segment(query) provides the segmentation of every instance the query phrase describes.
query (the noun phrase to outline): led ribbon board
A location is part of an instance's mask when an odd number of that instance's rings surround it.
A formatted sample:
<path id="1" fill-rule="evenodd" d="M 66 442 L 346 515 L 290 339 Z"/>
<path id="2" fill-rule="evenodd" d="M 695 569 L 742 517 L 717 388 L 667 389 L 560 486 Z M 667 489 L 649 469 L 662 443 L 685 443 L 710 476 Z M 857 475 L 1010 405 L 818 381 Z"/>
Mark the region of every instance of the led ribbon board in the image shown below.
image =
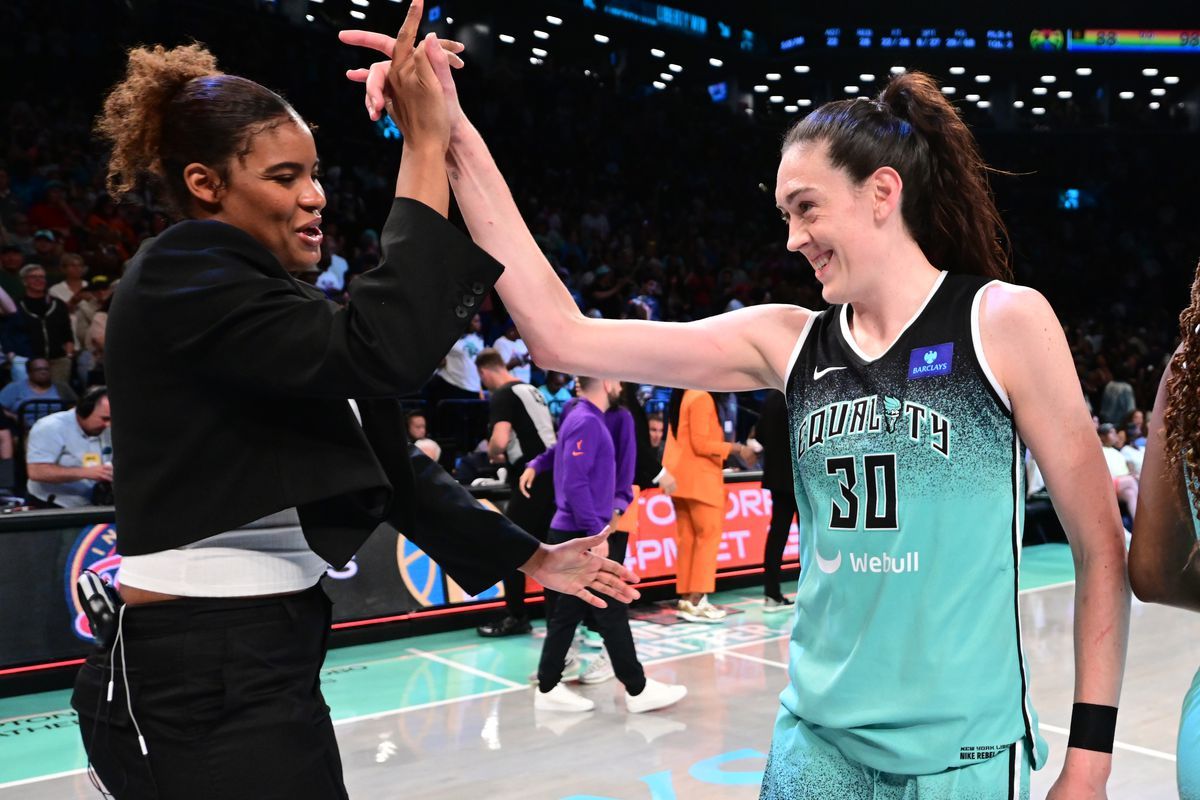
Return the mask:
<path id="1" fill-rule="evenodd" d="M 1079 52 L 1185 52 L 1200 53 L 1200 30 L 1143 30 L 1121 29 L 1078 29 L 1068 31 L 1067 50 Z"/>

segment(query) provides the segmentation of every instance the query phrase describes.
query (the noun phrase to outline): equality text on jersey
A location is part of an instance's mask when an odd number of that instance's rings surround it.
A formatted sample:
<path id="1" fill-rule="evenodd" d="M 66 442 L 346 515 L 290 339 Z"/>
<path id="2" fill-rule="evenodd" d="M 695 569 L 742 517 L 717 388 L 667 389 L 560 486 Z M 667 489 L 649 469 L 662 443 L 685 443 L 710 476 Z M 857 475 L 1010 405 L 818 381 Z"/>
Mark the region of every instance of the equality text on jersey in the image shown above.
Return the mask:
<path id="1" fill-rule="evenodd" d="M 886 433 L 908 437 L 912 442 L 929 444 L 930 449 L 949 459 L 951 444 L 951 421 L 940 413 L 921 404 L 909 401 L 901 401 L 893 397 L 873 395 L 832 403 L 809 413 L 797 433 L 797 459 L 812 448 L 818 448 L 835 439 L 848 436 Z"/>

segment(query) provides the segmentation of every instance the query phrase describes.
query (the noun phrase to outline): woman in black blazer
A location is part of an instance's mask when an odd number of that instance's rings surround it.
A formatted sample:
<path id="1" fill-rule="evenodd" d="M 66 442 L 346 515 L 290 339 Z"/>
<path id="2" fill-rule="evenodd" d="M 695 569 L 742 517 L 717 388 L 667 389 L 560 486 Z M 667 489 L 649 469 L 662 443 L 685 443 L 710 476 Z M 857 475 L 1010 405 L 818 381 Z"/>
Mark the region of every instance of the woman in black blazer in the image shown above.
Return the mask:
<path id="1" fill-rule="evenodd" d="M 291 276 L 318 262 L 324 201 L 311 131 L 286 101 L 253 81 L 218 73 L 214 58 L 200 46 L 131 50 L 127 77 L 110 93 L 97 128 L 113 145 L 108 186 L 115 197 L 150 187 L 184 219 L 138 250 L 119 287 L 108 324 L 106 361 L 112 406 L 122 609 L 115 646 L 94 653 L 80 671 L 73 699 L 90 762 L 117 798 L 345 798 L 336 740 L 318 683 L 330 623 L 329 602 L 317 583 L 329 563 L 341 568 L 376 527 L 387 523 L 405 532 L 469 592 L 479 592 L 517 567 L 546 585 L 601 604 L 589 588 L 627 601 L 635 596 L 624 568 L 589 552 L 604 536 L 549 548 L 483 507 L 428 459 L 409 452 L 399 397 L 424 383 L 502 270 L 447 222 L 448 190 L 442 161 L 449 129 L 425 47 L 412 48 L 422 3 L 415 0 L 401 33 L 389 76 L 427 77 L 425 93 L 410 93 L 387 108 L 406 135 L 395 203 L 383 231 L 383 262 L 351 284 L 349 308 L 340 308 Z"/>

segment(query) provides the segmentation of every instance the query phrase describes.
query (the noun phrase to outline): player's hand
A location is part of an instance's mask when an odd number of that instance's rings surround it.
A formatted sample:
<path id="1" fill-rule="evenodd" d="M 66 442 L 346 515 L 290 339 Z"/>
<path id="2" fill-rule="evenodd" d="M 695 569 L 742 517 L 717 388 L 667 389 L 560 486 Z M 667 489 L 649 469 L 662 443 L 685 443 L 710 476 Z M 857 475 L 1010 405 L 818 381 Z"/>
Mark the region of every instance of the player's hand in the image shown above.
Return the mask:
<path id="1" fill-rule="evenodd" d="M 1111 770 L 1111 754 L 1075 748 L 1068 748 L 1063 770 L 1047 795 L 1047 800 L 1107 800 L 1106 786 Z"/>
<path id="2" fill-rule="evenodd" d="M 537 475 L 536 471 L 532 467 L 527 467 L 522 473 L 518 480 L 518 487 L 521 493 L 527 498 L 531 497 L 530 489 Z"/>
<path id="3" fill-rule="evenodd" d="M 677 482 L 673 475 L 664 469 L 663 474 L 658 484 L 663 493 L 669 496 L 675 492 L 677 488 Z"/>
<path id="4" fill-rule="evenodd" d="M 622 565 L 600 554 L 607 553 L 607 539 L 612 530 L 606 528 L 598 534 L 555 545 L 543 545 L 520 570 L 538 581 L 542 586 L 564 594 L 573 595 L 598 608 L 606 607 L 605 601 L 595 593 L 607 595 L 621 602 L 628 603 L 639 598 L 640 594 L 630 585 L 639 581 L 638 576 Z"/>

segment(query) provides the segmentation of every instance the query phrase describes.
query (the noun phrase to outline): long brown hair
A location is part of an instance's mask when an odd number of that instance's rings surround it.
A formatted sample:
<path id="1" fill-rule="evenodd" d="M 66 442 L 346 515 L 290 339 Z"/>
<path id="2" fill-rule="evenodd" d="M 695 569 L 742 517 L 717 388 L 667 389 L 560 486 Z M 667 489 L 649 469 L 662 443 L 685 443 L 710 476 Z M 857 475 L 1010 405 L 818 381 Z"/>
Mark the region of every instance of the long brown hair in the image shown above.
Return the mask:
<path id="1" fill-rule="evenodd" d="M 1172 374 L 1167 383 L 1167 402 L 1163 420 L 1166 434 L 1169 463 L 1176 469 L 1185 469 L 1185 479 L 1189 497 L 1189 506 L 1193 515 L 1200 519 L 1200 416 L 1200 263 L 1192 286 L 1190 304 L 1180 315 L 1181 346 L 1170 362 Z"/>
<path id="2" fill-rule="evenodd" d="M 229 159 L 247 155 L 253 136 L 292 119 L 303 124 L 289 104 L 281 96 L 250 80 L 220 72 L 215 58 L 201 43 L 167 49 L 160 45 L 130 49 L 125 77 L 110 90 L 95 126 L 96 134 L 112 146 L 107 175 L 107 188 L 114 199 L 149 188 L 177 214 L 188 214 L 192 198 L 183 178 L 183 170 L 189 163 L 202 163 L 214 169 L 227 182 Z"/>
<path id="3" fill-rule="evenodd" d="M 879 168 L 887 165 L 896 170 L 904 184 L 900 209 L 905 225 L 932 264 L 942 269 L 1005 279 L 1011 278 L 1010 253 L 1007 233 L 988 183 L 988 172 L 996 172 L 984 162 L 974 136 L 931 76 L 917 71 L 896 76 L 874 99 L 839 100 L 824 104 L 795 124 L 785 136 L 782 151 L 802 142 L 825 142 L 831 164 L 846 171 L 857 184 L 862 182 Z"/>

